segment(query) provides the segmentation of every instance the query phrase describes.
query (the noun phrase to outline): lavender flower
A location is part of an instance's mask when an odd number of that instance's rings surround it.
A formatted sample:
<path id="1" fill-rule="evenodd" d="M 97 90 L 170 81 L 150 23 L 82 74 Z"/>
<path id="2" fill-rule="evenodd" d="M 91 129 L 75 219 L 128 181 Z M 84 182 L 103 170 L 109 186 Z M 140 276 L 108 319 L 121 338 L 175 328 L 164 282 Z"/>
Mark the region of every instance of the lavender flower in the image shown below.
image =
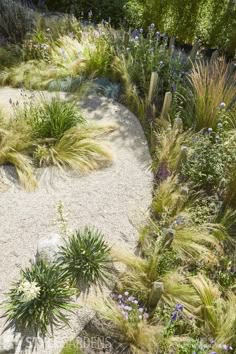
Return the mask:
<path id="1" fill-rule="evenodd" d="M 176 310 L 172 315 L 171 318 L 171 322 L 174 321 L 176 321 L 178 316 L 178 314 Z"/>
<path id="2" fill-rule="evenodd" d="M 184 307 L 182 304 L 177 304 L 175 309 L 178 311 L 183 311 Z"/>

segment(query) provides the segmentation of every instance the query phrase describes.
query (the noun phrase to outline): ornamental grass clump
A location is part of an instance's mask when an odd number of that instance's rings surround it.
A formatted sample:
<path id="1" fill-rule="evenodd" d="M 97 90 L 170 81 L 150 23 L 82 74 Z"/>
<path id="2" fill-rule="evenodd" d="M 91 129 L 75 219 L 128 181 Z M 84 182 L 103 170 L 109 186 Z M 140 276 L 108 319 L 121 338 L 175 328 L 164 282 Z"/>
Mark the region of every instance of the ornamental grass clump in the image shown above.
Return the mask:
<path id="1" fill-rule="evenodd" d="M 124 292 L 124 294 L 113 294 L 111 299 L 105 299 L 95 304 L 95 308 L 103 321 L 103 326 L 106 334 L 110 336 L 114 342 L 118 342 L 121 349 L 126 353 L 135 353 L 144 354 L 149 353 L 155 354 L 158 347 L 159 339 L 161 336 L 161 327 L 152 325 L 148 323 L 149 316 L 146 310 L 136 298 L 132 296 L 129 296 L 129 292 Z"/>
<path id="2" fill-rule="evenodd" d="M 211 128 L 215 131 L 220 118 L 220 109 L 231 110 L 235 104 L 234 98 L 236 93 L 236 89 L 234 84 L 235 80 L 235 74 L 230 74 L 230 66 L 221 58 L 220 60 L 216 60 L 207 64 L 203 62 L 197 63 L 193 66 L 192 72 L 188 75 L 189 86 L 183 96 L 183 104 L 184 108 L 181 115 L 184 119 L 185 124 L 192 127 L 198 131 L 204 128 Z M 223 108 L 220 103 L 225 103 Z"/>
<path id="3" fill-rule="evenodd" d="M 65 239 L 64 245 L 60 247 L 58 258 L 58 262 L 66 273 L 72 284 L 76 285 L 79 289 L 86 290 L 92 285 L 96 285 L 101 286 L 102 284 L 106 284 L 114 272 L 112 260 L 110 254 L 110 248 L 104 239 L 104 237 L 101 232 L 94 228 L 86 227 L 85 228 L 74 232 L 68 239 Z"/>
<path id="4" fill-rule="evenodd" d="M 225 298 L 222 297 L 219 288 L 210 281 L 207 277 L 202 274 L 199 274 L 191 279 L 191 282 L 201 300 L 201 305 L 196 308 L 196 313 L 199 317 L 202 322 L 203 329 L 206 333 L 214 338 L 215 348 L 217 349 L 219 345 L 225 344 L 229 346 L 236 344 L 236 334 L 235 330 L 236 326 L 236 296 L 230 291 Z"/>
<path id="5" fill-rule="evenodd" d="M 70 102 L 61 100 L 57 98 L 53 98 L 50 102 L 43 100 L 38 105 L 30 107 L 28 112 L 25 112 L 28 119 L 28 122 L 32 129 L 33 135 L 36 139 L 53 139 L 57 140 L 61 138 L 66 131 L 75 126 L 79 123 L 81 125 L 85 123 L 85 119 L 84 119 L 75 103 Z"/>
<path id="6" fill-rule="evenodd" d="M 75 306 L 71 303 L 74 290 L 68 286 L 66 274 L 58 265 L 48 263 L 42 260 L 36 260 L 36 262 L 31 264 L 31 267 L 21 271 L 20 280 L 13 284 L 8 294 L 8 298 L 6 304 L 6 311 L 4 315 L 7 320 L 6 322 L 7 326 L 15 326 L 19 330 L 32 330 L 36 335 L 40 335 L 44 336 L 53 332 L 54 327 L 69 324 L 69 319 L 67 313 L 72 311 Z"/>
<path id="7" fill-rule="evenodd" d="M 64 171 L 68 169 L 72 169 L 80 173 L 85 173 L 111 163 L 112 156 L 107 147 L 101 140 L 104 135 L 117 129 L 116 124 L 111 124 L 101 125 L 93 123 L 87 123 L 81 114 L 79 109 L 74 103 L 54 98 L 50 102 L 43 98 L 39 102 L 31 101 L 24 104 L 23 108 L 18 105 L 13 105 L 15 113 L 14 119 L 4 121 L 0 120 L 0 165 L 9 164 L 15 166 L 17 174 L 21 183 L 26 190 L 34 190 L 38 184 L 35 175 L 38 167 L 55 166 Z"/>

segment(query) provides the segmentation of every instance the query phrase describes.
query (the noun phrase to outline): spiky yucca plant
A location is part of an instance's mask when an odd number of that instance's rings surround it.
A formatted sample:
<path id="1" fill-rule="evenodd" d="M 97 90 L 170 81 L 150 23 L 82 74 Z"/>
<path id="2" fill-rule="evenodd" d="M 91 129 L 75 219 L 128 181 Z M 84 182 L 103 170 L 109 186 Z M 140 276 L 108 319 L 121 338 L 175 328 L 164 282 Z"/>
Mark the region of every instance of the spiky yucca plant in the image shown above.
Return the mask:
<path id="1" fill-rule="evenodd" d="M 45 261 L 37 259 L 36 262 L 31 264 L 31 267 L 21 271 L 21 276 L 19 281 L 13 284 L 9 292 L 6 304 L 7 309 L 4 315 L 7 319 L 7 323 L 9 326 L 16 325 L 19 330 L 33 330 L 36 335 L 39 334 L 44 336 L 48 333 L 53 332 L 53 328 L 62 324 L 68 325 L 69 319 L 65 312 L 72 312 L 72 310 L 75 306 L 71 302 L 74 289 L 70 288 L 67 281 L 66 274 L 58 265 L 53 264 L 49 264 Z"/>
<path id="2" fill-rule="evenodd" d="M 107 281 L 110 277 L 113 269 L 112 260 L 110 254 L 110 248 L 105 241 L 102 233 L 94 228 L 86 227 L 84 229 L 75 231 L 66 241 L 59 251 L 58 261 L 73 284 L 75 284 L 80 288 L 86 289 L 93 285 L 107 283 Z"/>

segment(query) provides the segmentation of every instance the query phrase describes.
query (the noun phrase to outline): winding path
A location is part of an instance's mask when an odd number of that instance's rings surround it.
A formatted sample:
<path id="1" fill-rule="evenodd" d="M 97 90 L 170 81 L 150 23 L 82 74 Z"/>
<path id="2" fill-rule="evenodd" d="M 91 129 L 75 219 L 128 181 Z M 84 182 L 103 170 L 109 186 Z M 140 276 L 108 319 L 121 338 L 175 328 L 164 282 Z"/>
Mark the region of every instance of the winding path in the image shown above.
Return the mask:
<path id="1" fill-rule="evenodd" d="M 10 183 L 8 189 L 0 194 L 0 300 L 4 299 L 4 294 L 13 280 L 17 279 L 19 268 L 28 265 L 29 259 L 34 257 L 38 240 L 58 230 L 55 224 L 55 205 L 60 201 L 64 202 L 65 209 L 68 213 L 69 224 L 72 229 L 90 224 L 95 226 L 103 232 L 108 242 L 112 245 L 123 245 L 129 248 L 133 248 L 137 240 L 138 228 L 150 206 L 152 195 L 152 175 L 149 169 L 151 160 L 146 140 L 139 122 L 136 117 L 123 106 L 109 99 L 102 97 L 92 96 L 79 103 L 86 118 L 102 122 L 115 122 L 119 124 L 120 128 L 106 138 L 114 157 L 113 165 L 82 177 L 73 175 L 67 176 L 55 176 L 51 178 L 46 169 L 44 175 L 40 182 L 40 187 L 34 193 L 28 193 L 20 189 L 16 184 Z M 10 97 L 13 101 L 21 99 L 20 90 L 7 88 L 0 88 L 0 108 L 11 110 L 9 102 Z M 73 325 L 71 331 L 59 331 L 56 335 L 55 348 L 50 353 L 58 353 L 62 344 L 73 330 Z M 82 318 L 76 318 L 74 331 L 78 332 L 79 322 L 83 322 Z M 0 167 L 0 175 L 3 179 L 7 169 Z M 38 353 L 49 353 L 47 348 L 45 352 L 42 347 Z M 3 326 L 3 320 L 0 320 L 0 333 Z"/>

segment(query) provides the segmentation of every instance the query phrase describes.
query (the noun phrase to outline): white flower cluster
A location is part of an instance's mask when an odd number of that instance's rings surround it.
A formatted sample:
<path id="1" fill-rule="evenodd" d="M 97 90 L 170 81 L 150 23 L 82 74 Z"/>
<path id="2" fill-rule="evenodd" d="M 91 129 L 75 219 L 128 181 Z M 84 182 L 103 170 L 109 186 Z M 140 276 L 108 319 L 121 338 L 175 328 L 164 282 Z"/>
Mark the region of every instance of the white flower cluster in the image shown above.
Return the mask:
<path id="1" fill-rule="evenodd" d="M 20 294 L 21 292 L 22 294 L 23 300 L 27 302 L 32 300 L 36 298 L 37 298 L 40 292 L 40 288 L 37 283 L 38 282 L 32 281 L 34 282 L 30 282 L 26 280 L 24 280 L 20 285 L 18 290 Z"/>

